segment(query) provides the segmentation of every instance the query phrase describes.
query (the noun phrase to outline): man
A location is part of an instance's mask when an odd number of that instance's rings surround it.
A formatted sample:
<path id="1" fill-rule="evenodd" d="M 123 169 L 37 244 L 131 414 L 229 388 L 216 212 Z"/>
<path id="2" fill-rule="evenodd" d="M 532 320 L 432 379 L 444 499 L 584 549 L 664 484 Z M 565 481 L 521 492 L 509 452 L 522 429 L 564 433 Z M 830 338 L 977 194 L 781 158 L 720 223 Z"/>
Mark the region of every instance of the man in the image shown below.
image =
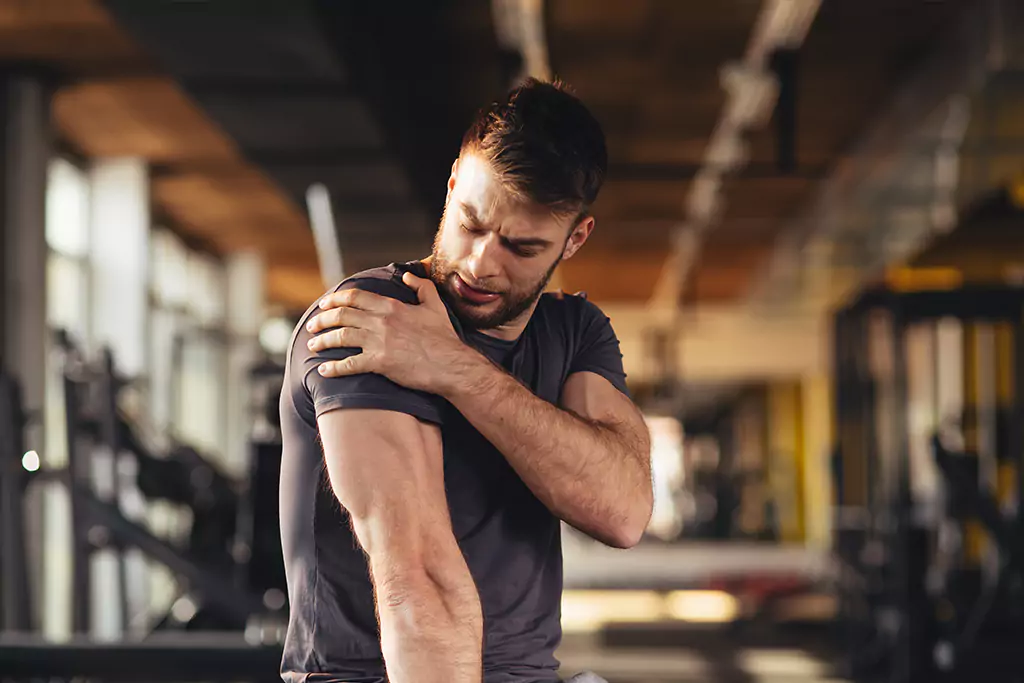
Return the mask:
<path id="1" fill-rule="evenodd" d="M 619 344 L 607 318 L 583 297 L 541 295 L 556 266 L 581 248 L 595 225 L 589 212 L 608 166 L 602 131 L 584 105 L 559 86 L 530 80 L 480 114 L 468 131 L 450 175 L 444 212 L 429 259 L 366 271 L 347 279 L 308 311 L 294 334 L 281 401 L 284 447 L 281 492 L 281 520 L 291 611 L 282 669 L 285 681 L 344 681 L 364 683 L 555 683 L 562 583 L 560 519 L 609 545 L 625 548 L 636 544 L 650 519 L 652 504 L 648 435 L 642 417 L 627 396 Z"/>

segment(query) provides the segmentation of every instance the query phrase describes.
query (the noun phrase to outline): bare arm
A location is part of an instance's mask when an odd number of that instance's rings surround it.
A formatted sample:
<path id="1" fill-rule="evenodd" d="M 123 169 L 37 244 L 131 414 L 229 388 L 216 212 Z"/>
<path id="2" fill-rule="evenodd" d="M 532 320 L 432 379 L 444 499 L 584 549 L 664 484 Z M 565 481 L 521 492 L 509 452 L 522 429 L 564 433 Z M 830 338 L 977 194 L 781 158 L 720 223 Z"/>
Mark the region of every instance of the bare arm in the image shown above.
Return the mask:
<path id="1" fill-rule="evenodd" d="M 556 516 L 605 544 L 623 548 L 637 544 L 649 521 L 653 504 L 649 434 L 643 418 L 631 401 L 600 375 L 581 371 L 568 377 L 559 408 L 539 398 L 510 375 L 477 354 L 468 352 L 453 370 L 451 388 L 445 396 L 503 454 L 529 488 Z"/>
<path id="2" fill-rule="evenodd" d="M 354 531 L 368 558 L 375 593 L 386 669 L 390 683 L 479 683 L 481 679 L 482 616 L 478 593 L 453 534 L 444 488 L 440 429 L 402 413 L 377 410 L 338 410 L 322 414 L 318 423 L 333 492 L 351 517 Z"/>

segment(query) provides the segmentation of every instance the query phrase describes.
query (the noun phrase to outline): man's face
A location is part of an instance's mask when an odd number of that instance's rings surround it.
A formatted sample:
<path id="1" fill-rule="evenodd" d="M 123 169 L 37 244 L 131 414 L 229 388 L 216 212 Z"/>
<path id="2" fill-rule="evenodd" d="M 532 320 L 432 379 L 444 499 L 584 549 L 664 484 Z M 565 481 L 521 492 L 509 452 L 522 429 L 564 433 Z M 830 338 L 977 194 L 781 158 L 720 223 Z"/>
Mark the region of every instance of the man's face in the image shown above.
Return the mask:
<path id="1" fill-rule="evenodd" d="M 573 217 L 554 216 L 542 208 L 516 201 L 502 186 L 485 160 L 471 154 L 459 159 L 453 167 L 445 208 L 434 243 L 431 264 L 431 277 L 461 320 L 474 329 L 487 330 L 524 325 L 559 263 L 573 254 L 586 239 L 594 222 L 589 217 L 573 227 Z"/>

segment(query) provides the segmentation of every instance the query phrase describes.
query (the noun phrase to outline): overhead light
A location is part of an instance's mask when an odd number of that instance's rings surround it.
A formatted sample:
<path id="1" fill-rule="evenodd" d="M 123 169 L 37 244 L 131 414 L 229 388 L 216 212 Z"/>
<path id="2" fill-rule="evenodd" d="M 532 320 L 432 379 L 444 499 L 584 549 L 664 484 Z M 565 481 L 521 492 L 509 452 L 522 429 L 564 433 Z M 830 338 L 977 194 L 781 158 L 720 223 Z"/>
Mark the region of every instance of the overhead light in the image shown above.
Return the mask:
<path id="1" fill-rule="evenodd" d="M 804 42 L 820 6 L 820 0 L 771 0 L 766 6 L 762 19 L 766 38 L 769 43 L 778 47 L 795 48 Z"/>
<path id="2" fill-rule="evenodd" d="M 722 124 L 742 130 L 761 127 L 768 123 L 777 101 L 779 88 L 778 81 L 774 74 L 763 69 L 752 67 L 744 63 L 731 63 L 724 66 L 721 73 L 722 86 L 727 92 L 727 100 Z"/>
<path id="3" fill-rule="evenodd" d="M 498 43 L 502 48 L 519 52 L 522 58 L 524 72 L 522 76 L 532 76 L 543 81 L 551 80 L 551 71 L 548 54 L 547 42 L 543 18 L 543 0 L 492 0 L 492 14 Z"/>
<path id="4" fill-rule="evenodd" d="M 719 175 L 705 168 L 697 175 L 692 184 L 688 200 L 689 219 L 699 225 L 703 226 L 711 222 L 716 216 L 719 203 L 719 191 L 721 183 Z"/>
<path id="5" fill-rule="evenodd" d="M 738 133 L 737 129 L 732 127 L 720 126 L 716 130 L 708 146 L 705 158 L 709 165 L 724 174 L 729 173 L 744 165 L 748 158 L 748 146 Z"/>
<path id="6" fill-rule="evenodd" d="M 325 288 L 332 288 L 344 278 L 343 260 L 339 238 L 334 221 L 329 191 L 323 183 L 315 183 L 307 188 L 306 197 L 310 223 L 318 256 L 322 281 Z"/>

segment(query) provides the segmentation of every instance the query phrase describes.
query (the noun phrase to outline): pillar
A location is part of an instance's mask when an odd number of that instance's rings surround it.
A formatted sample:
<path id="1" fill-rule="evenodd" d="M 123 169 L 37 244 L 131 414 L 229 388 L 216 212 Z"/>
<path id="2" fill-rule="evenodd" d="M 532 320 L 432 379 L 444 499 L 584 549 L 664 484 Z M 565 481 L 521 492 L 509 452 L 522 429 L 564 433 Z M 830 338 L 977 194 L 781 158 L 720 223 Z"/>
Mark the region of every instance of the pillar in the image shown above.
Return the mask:
<path id="1" fill-rule="evenodd" d="M 228 357 L 228 370 L 227 423 L 225 427 L 227 438 L 226 465 L 231 474 L 246 474 L 250 455 L 248 445 L 253 426 L 253 397 L 248 375 L 259 358 L 259 332 L 265 318 L 264 265 L 261 256 L 255 252 L 230 254 L 227 263 L 228 297 L 227 318 L 229 344 Z"/>
<path id="2" fill-rule="evenodd" d="M 11 374 L 19 385 L 25 412 L 38 414 L 44 406 L 45 386 L 46 282 L 45 196 L 47 162 L 51 151 L 50 89 L 43 80 L 29 73 L 0 73 L 0 369 Z M 4 555 L 0 578 L 4 625 L 19 629 L 38 619 L 25 598 L 32 593 L 38 599 L 41 586 L 27 583 L 39 575 L 32 558 L 39 558 L 40 502 L 22 496 L 24 472 L 19 472 L 22 449 L 43 452 L 45 444 L 41 421 L 34 420 L 24 428 L 23 439 L 11 439 L 9 448 L 0 450 L 0 455 L 7 454 L 0 466 L 4 515 L 0 522 L 0 555 Z"/>
<path id="3" fill-rule="evenodd" d="M 89 250 L 91 307 L 90 346 L 94 354 L 105 347 L 111 350 L 116 371 L 121 377 L 136 378 L 147 372 L 148 327 L 150 206 L 148 170 L 145 160 L 138 158 L 95 159 L 90 168 L 90 241 Z M 146 604 L 148 572 L 144 560 L 137 550 L 126 550 L 123 557 L 115 550 L 100 550 L 92 556 L 91 616 L 90 633 L 99 640 L 116 640 L 123 637 L 127 628 L 121 608 L 121 599 L 127 600 L 129 618 Z M 122 503 L 134 484 L 120 460 L 115 461 L 103 448 L 92 453 L 93 486 L 99 498 Z"/>

